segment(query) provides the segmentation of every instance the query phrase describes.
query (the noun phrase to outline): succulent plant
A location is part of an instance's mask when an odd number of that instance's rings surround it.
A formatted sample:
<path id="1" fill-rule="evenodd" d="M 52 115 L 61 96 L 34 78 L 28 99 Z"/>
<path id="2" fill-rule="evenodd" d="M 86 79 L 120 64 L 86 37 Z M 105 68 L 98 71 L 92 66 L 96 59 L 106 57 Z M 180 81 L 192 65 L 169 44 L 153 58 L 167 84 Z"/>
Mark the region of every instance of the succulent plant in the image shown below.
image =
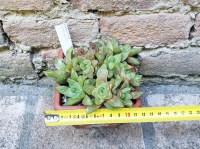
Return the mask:
<path id="1" fill-rule="evenodd" d="M 134 66 L 135 65 L 139 65 L 139 61 L 135 56 L 143 49 L 132 47 L 126 43 L 126 45 L 120 44 L 114 39 L 110 40 L 99 40 L 94 43 L 90 43 L 89 48 L 85 47 L 80 47 L 75 50 L 71 48 L 67 51 L 65 59 L 56 59 L 55 64 L 56 70 L 48 70 L 43 73 L 49 77 L 54 78 L 57 83 L 61 84 L 61 86 L 56 87 L 56 90 L 66 97 L 67 101 L 64 105 L 69 106 L 80 104 L 87 106 L 87 113 L 90 113 L 101 107 L 103 105 L 108 108 L 112 109 L 124 107 L 131 107 L 133 104 L 133 100 L 138 98 L 142 96 L 142 92 L 135 91 L 135 87 L 141 86 L 142 80 L 142 76 L 132 71 Z"/>

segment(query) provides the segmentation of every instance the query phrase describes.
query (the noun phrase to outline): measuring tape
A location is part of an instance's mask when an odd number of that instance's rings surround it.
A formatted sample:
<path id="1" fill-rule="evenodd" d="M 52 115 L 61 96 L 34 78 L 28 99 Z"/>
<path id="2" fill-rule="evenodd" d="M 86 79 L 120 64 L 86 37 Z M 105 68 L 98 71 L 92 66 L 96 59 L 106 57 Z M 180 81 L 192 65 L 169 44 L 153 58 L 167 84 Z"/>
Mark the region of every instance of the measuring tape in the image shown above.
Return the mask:
<path id="1" fill-rule="evenodd" d="M 72 125 L 77 125 L 98 124 L 103 124 L 124 123 L 128 123 L 149 122 L 158 122 L 179 121 L 200 120 L 200 106 L 176 106 L 174 107 L 154 107 L 132 108 L 122 108 L 113 110 L 105 109 L 99 109 L 94 112 L 90 114 L 86 114 L 86 109 L 72 110 L 53 110 L 45 111 L 45 122 L 46 126 Z"/>

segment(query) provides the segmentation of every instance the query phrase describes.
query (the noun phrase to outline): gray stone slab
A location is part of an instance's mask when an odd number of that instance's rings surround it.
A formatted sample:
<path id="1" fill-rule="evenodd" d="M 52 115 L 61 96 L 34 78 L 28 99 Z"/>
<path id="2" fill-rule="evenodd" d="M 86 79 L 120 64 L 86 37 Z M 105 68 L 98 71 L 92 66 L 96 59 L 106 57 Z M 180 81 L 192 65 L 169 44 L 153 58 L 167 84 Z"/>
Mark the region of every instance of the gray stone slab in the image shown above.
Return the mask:
<path id="1" fill-rule="evenodd" d="M 199 149 L 200 147 L 200 121 L 187 121 L 183 122 L 179 122 L 157 123 L 153 123 L 153 127 L 152 127 L 152 123 L 147 123 L 142 125 L 143 127 L 143 131 L 145 145 L 146 149 L 156 148 L 161 149 Z M 149 85 L 151 86 L 146 86 L 142 88 L 145 92 L 144 98 L 143 99 L 145 100 L 146 106 L 153 106 L 151 107 L 160 106 L 171 106 L 194 105 L 200 105 L 200 88 L 197 86 L 188 86 L 170 85 L 166 86 L 162 85 Z M 149 134 L 151 134 L 150 142 L 149 140 Z M 148 128 L 152 128 L 151 130 L 148 130 Z M 148 132 L 144 132 L 145 130 Z"/>
<path id="2" fill-rule="evenodd" d="M 6 125 L 2 123 L 4 129 L 1 129 L 0 132 L 4 136 L 0 136 L 0 143 L 5 149 L 9 148 L 32 149 L 62 149 L 66 149 L 70 148 L 74 149 L 79 148 L 95 148 L 99 149 L 103 148 L 116 149 L 144 149 L 144 145 L 142 132 L 142 128 L 140 124 L 125 124 L 120 126 L 116 128 L 103 128 L 81 129 L 76 129 L 71 126 L 53 127 L 46 127 L 44 124 L 44 114 L 43 114 L 45 110 L 53 109 L 53 87 L 47 86 L 34 86 L 22 85 L 18 86 L 14 85 L 11 86 L 7 85 L 2 85 L 0 88 L 0 105 L 5 108 L 3 109 L 4 113 L 1 113 L 1 117 L 4 116 L 5 118 L 0 121 L 5 120 L 7 121 Z M 14 113 L 16 115 L 13 117 Z"/>

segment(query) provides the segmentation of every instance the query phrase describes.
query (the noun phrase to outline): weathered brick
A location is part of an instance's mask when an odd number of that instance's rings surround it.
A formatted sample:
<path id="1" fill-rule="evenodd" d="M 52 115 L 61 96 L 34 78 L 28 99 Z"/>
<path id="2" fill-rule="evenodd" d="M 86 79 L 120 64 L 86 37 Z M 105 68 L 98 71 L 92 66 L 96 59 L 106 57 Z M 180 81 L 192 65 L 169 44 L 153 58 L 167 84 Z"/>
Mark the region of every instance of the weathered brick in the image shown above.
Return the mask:
<path id="1" fill-rule="evenodd" d="M 144 46 L 148 44 L 153 45 L 162 45 L 171 44 L 182 41 L 188 39 L 191 26 L 192 26 L 189 15 L 180 14 L 174 13 L 176 14 L 170 14 L 160 13 L 162 14 L 140 15 L 129 15 L 125 16 L 107 17 L 102 17 L 100 21 L 100 25 L 101 31 L 104 37 L 109 36 L 117 38 L 120 42 L 124 43 L 128 43 L 132 45 L 139 46 Z"/>
<path id="2" fill-rule="evenodd" d="M 53 1 L 51 0 L 0 0 L 0 10 L 17 10 L 15 11 L 24 10 L 47 10 L 53 6 Z"/>
<path id="3" fill-rule="evenodd" d="M 85 44 L 97 37 L 98 31 L 98 21 L 96 20 L 77 20 L 71 19 L 67 20 L 59 19 L 55 19 L 53 20 L 48 20 L 38 21 L 28 20 L 16 22 L 15 21 L 11 22 L 10 21 L 6 22 L 4 22 L 4 26 L 5 30 L 11 39 L 12 40 L 19 43 L 23 43 L 27 45 L 39 48 L 44 47 L 55 47 L 60 45 L 54 26 L 60 24 L 67 22 L 68 24 L 72 39 L 73 43 L 76 44 Z"/>
<path id="4" fill-rule="evenodd" d="M 141 60 L 141 62 L 140 73 L 147 76 L 167 76 L 186 75 L 200 75 L 200 66 L 199 68 L 200 60 L 200 49 L 193 49 L 191 50 L 187 50 L 167 51 L 155 51 L 149 52 L 147 51 L 140 54 L 142 62 Z"/>
<path id="5" fill-rule="evenodd" d="M 36 73 L 35 73 L 31 63 L 30 56 L 30 54 L 24 53 L 19 53 L 16 55 L 12 56 L 10 51 L 1 51 L 0 54 L 0 77 L 7 77 L 5 78 L 12 77 L 22 77 L 31 76 L 36 77 Z"/>
<path id="6" fill-rule="evenodd" d="M 47 63 L 48 68 L 54 68 L 54 61 L 56 57 L 57 59 L 58 55 L 58 49 L 52 49 L 48 50 L 42 50 L 41 52 L 41 56 L 43 60 L 43 61 Z"/>
<path id="7" fill-rule="evenodd" d="M 82 11 L 94 10 L 103 11 L 111 11 L 126 10 L 126 11 L 133 10 L 150 10 L 160 1 L 158 0 L 122 0 L 124 1 L 118 0 L 114 0 L 116 1 L 110 0 L 100 0 L 102 1 L 96 0 L 90 0 L 84 1 L 86 0 L 82 0 L 76 1 L 78 0 L 73 0 L 72 3 L 74 7 L 80 9 Z"/>
<path id="8" fill-rule="evenodd" d="M 183 3 L 194 7 L 200 7 L 200 1 L 198 0 L 182 0 Z"/>
<path id="9" fill-rule="evenodd" d="M 197 14 L 195 23 L 194 28 L 195 28 L 195 32 L 193 34 L 194 37 L 199 37 L 200 39 L 200 13 L 198 14 Z"/>

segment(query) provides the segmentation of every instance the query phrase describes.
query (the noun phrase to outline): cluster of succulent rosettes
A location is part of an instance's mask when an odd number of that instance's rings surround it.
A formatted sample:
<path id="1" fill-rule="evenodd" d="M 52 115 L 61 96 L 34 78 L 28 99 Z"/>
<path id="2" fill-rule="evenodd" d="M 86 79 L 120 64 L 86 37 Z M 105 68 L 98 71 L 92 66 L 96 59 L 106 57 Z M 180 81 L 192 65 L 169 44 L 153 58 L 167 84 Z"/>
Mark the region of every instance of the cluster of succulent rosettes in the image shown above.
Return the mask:
<path id="1" fill-rule="evenodd" d="M 81 103 L 87 107 L 87 113 L 90 113 L 101 107 L 103 105 L 109 109 L 112 109 L 124 107 L 130 107 L 134 104 L 132 100 L 139 98 L 143 93 L 135 91 L 135 88 L 139 86 L 142 82 L 142 76 L 133 71 L 134 65 L 139 65 L 138 59 L 134 57 L 143 49 L 139 48 L 136 48 L 126 44 L 126 45 L 119 44 L 115 39 L 110 40 L 99 40 L 94 43 L 90 43 L 89 48 L 85 47 L 81 47 L 75 50 L 71 48 L 67 51 L 65 59 L 55 59 L 55 66 L 57 70 L 53 71 L 53 70 L 44 71 L 46 76 L 54 78 L 57 83 L 62 85 L 55 89 L 62 94 L 67 97 L 66 106 L 71 106 L 76 105 Z"/>

